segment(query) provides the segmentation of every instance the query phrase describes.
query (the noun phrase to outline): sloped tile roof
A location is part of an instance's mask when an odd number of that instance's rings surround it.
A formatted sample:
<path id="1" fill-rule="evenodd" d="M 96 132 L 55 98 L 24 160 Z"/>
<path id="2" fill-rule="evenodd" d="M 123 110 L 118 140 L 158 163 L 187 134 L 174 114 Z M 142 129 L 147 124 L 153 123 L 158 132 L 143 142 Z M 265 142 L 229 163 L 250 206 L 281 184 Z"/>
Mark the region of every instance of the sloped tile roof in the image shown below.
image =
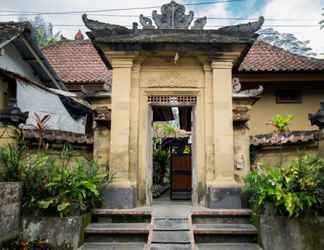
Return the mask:
<path id="1" fill-rule="evenodd" d="M 63 81 L 67 84 L 105 84 L 103 83 L 111 84 L 111 71 L 107 69 L 106 65 L 103 62 L 98 53 L 92 44 L 89 40 L 67 40 L 58 42 L 43 49 L 43 52 L 47 58 L 50 63 L 54 68 Z"/>
<path id="2" fill-rule="evenodd" d="M 271 45 L 265 42 L 261 41 L 257 41 L 252 47 L 244 59 L 242 63 L 239 68 L 239 72 L 289 72 L 324 71 L 324 60 L 317 59 L 294 54 L 285 50 Z"/>
<path id="3" fill-rule="evenodd" d="M 0 22 L 0 44 L 1 44 L 9 40 L 25 31 L 26 28 L 31 28 L 30 24 L 29 24 L 26 22 Z"/>

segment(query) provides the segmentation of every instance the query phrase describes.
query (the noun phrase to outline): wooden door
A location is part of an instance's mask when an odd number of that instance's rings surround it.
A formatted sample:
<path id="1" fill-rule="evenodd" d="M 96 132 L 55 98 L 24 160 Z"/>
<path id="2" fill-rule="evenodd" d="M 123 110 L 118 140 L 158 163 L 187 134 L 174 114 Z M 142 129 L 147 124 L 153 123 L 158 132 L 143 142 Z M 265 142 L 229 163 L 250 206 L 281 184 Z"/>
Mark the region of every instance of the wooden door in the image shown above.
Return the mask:
<path id="1" fill-rule="evenodd" d="M 191 198 L 192 184 L 192 163 L 191 154 L 172 154 L 171 157 L 171 170 L 170 174 L 171 180 L 171 190 L 170 195 L 171 200 L 190 200 Z"/>

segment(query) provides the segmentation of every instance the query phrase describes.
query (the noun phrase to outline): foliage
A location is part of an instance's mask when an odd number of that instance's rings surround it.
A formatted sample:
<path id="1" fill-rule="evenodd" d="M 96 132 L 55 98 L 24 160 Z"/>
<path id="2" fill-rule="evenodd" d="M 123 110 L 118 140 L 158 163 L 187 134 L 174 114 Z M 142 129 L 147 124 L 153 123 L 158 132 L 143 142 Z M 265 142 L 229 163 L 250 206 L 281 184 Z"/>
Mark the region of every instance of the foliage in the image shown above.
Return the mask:
<path id="1" fill-rule="evenodd" d="M 310 41 L 301 41 L 296 38 L 293 34 L 287 33 L 280 33 L 272 28 L 267 28 L 269 29 L 264 29 L 259 32 L 260 34 L 259 39 L 268 43 L 274 46 L 281 48 L 290 52 L 304 56 L 316 56 L 316 55 L 309 46 Z"/>
<path id="2" fill-rule="evenodd" d="M 166 170 L 168 164 L 169 158 L 169 153 L 161 148 L 162 147 L 158 147 L 154 150 L 153 155 L 153 184 L 161 184 L 163 181 L 164 174 Z"/>
<path id="3" fill-rule="evenodd" d="M 46 150 L 40 150 L 32 154 L 27 150 L 23 143 L 17 143 L 17 146 L 0 149 L 0 163 L 5 170 L 2 179 L 9 181 L 18 181 L 22 182 L 23 186 L 22 205 L 25 211 L 38 211 L 50 215 L 68 216 L 84 212 L 96 206 L 101 200 L 100 190 L 102 185 L 111 181 L 109 174 L 100 172 L 95 162 L 84 160 L 76 162 L 73 167 L 69 163 L 71 156 L 71 149 L 68 145 L 64 147 L 59 159 L 52 159 Z"/>
<path id="4" fill-rule="evenodd" d="M 47 147 L 46 146 L 44 142 L 44 138 L 46 130 L 50 128 L 49 127 L 48 124 L 51 117 L 50 115 L 45 115 L 42 117 L 41 117 L 36 113 L 34 113 L 36 123 L 31 126 L 35 129 L 35 130 L 38 136 L 38 145 L 39 149 Z"/>
<path id="5" fill-rule="evenodd" d="M 23 154 L 25 150 L 25 145 L 23 141 L 23 135 L 21 131 L 19 130 L 15 130 L 16 144 L 15 146 L 11 145 L 7 147 L 0 150 L 0 167 L 2 171 L 1 170 L 0 180 L 5 181 L 16 181 L 20 180 L 22 173 L 22 162 L 21 160 L 23 156 Z"/>
<path id="6" fill-rule="evenodd" d="M 23 17 L 18 19 L 20 20 L 18 21 L 27 21 L 31 23 L 35 31 L 35 38 L 37 41 L 40 47 L 45 47 L 57 42 L 60 34 L 60 32 L 54 34 L 53 30 L 53 26 L 51 23 L 47 23 L 44 18 L 40 15 L 36 15 L 34 19 L 28 19 Z"/>
<path id="7" fill-rule="evenodd" d="M 60 216 L 66 216 L 74 214 L 78 211 L 85 211 L 96 206 L 100 201 L 100 195 L 99 188 L 103 183 L 107 181 L 107 175 L 99 172 L 96 165 L 92 162 L 90 164 L 84 161 L 79 161 L 76 167 L 70 168 L 54 167 L 54 174 L 45 186 L 46 191 L 49 195 L 44 199 L 42 199 L 37 202 L 37 206 L 42 209 L 59 212 Z"/>
<path id="8" fill-rule="evenodd" d="M 294 118 L 294 116 L 292 115 L 281 115 L 277 114 L 270 122 L 269 124 L 274 127 L 274 132 L 279 133 L 286 132 L 290 129 L 287 127 L 291 124 L 290 123 Z"/>
<path id="9" fill-rule="evenodd" d="M 262 208 L 268 202 L 273 204 L 278 214 L 285 215 L 292 217 L 298 217 L 310 211 L 318 213 L 323 213 L 324 205 L 324 160 L 314 155 L 304 155 L 293 161 L 285 168 L 277 168 L 275 167 L 264 170 L 253 171 L 246 176 L 245 183 L 244 192 L 248 194 L 250 203 L 256 212 Z"/>
<path id="10" fill-rule="evenodd" d="M 154 138 L 155 138 L 160 142 L 162 138 L 171 137 L 177 136 L 176 135 L 176 127 L 172 124 L 168 122 L 155 122 L 153 125 L 154 134 Z"/>

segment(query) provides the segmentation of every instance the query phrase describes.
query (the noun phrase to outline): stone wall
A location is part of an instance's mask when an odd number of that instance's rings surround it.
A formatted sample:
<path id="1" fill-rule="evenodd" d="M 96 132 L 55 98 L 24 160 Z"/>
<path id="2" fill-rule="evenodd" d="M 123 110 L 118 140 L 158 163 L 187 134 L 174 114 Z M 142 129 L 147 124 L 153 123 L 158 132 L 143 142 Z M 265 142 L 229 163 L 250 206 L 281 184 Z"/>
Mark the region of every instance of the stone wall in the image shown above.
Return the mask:
<path id="1" fill-rule="evenodd" d="M 260 238 L 264 250 L 324 250 L 324 217 L 309 217 L 294 219 L 290 219 L 286 217 L 282 216 L 276 216 L 272 207 L 267 205 L 263 214 L 261 215 L 259 224 Z"/>
<path id="2" fill-rule="evenodd" d="M 21 184 L 16 182 L 0 182 L 0 244 L 5 241 L 16 238 L 18 236 L 20 228 L 20 223 L 21 191 Z"/>
<path id="3" fill-rule="evenodd" d="M 83 236 L 84 228 L 89 224 L 91 215 L 87 214 L 82 216 L 76 216 L 63 218 L 55 217 L 23 217 L 23 239 L 31 241 L 40 240 L 46 240 L 51 247 L 58 250 L 69 250 L 76 249 L 83 244 Z"/>

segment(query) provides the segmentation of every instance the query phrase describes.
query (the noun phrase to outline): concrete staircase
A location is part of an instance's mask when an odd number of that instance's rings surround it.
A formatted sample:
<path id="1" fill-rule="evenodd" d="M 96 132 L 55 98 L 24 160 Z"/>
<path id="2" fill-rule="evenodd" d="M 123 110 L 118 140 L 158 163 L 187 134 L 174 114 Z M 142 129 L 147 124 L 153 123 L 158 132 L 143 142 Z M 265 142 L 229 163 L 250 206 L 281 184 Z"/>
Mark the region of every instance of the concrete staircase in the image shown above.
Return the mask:
<path id="1" fill-rule="evenodd" d="M 151 212 L 146 210 L 121 210 L 101 209 L 97 209 L 92 211 L 92 223 L 86 227 L 84 236 L 85 244 L 79 249 L 84 250 L 142 250 L 147 247 L 148 237 L 151 227 L 152 229 L 151 220 Z"/>
<path id="2" fill-rule="evenodd" d="M 189 250 L 193 249 L 194 243 L 192 228 L 190 224 L 190 218 L 153 218 L 153 229 L 150 233 L 148 245 L 148 249 L 153 250 Z"/>
<path id="3" fill-rule="evenodd" d="M 170 216 L 159 216 L 156 218 L 151 215 L 151 211 L 145 210 L 122 210 L 100 209 L 94 210 L 92 216 L 92 223 L 86 228 L 84 237 L 85 243 L 79 250 L 154 250 L 259 250 L 263 250 L 257 243 L 257 229 L 250 223 L 251 215 L 251 211 L 244 209 L 229 209 L 219 210 L 209 209 L 193 210 L 187 217 L 176 216 L 172 208 L 170 208 Z"/>
<path id="4" fill-rule="evenodd" d="M 224 210 L 212 210 L 194 211 L 192 214 L 192 224 L 195 241 L 196 249 L 199 250 L 259 250 L 263 249 L 257 244 L 257 230 L 250 222 L 251 214 L 251 210 L 240 209 L 234 210 L 226 209 Z"/>

